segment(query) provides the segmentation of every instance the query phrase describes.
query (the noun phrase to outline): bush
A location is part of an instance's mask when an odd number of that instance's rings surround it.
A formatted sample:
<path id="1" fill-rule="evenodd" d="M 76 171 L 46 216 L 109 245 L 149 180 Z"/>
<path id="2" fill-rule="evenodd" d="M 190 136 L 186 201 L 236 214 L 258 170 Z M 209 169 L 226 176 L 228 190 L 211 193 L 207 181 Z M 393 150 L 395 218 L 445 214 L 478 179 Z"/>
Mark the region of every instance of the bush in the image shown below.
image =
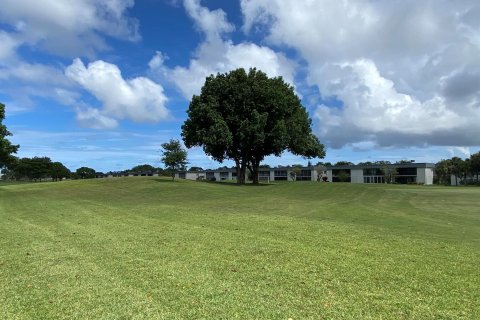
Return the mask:
<path id="1" fill-rule="evenodd" d="M 215 177 L 211 177 L 209 180 L 209 181 L 214 182 L 216 181 L 216 178 Z"/>

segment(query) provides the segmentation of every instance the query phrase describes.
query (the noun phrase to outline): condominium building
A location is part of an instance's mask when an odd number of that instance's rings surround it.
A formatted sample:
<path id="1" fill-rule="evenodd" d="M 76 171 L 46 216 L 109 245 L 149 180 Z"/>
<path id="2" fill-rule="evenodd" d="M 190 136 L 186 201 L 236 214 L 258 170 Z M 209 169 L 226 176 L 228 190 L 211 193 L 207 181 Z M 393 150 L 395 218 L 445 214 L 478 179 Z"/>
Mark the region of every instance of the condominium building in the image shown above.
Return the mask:
<path id="1" fill-rule="evenodd" d="M 385 171 L 393 172 L 392 176 L 393 182 L 404 184 L 422 184 L 429 185 L 433 184 L 434 163 L 403 163 L 401 164 L 375 165 L 357 165 L 325 166 L 307 167 L 297 168 L 291 167 L 259 168 L 259 180 L 264 181 L 314 181 L 337 182 L 366 183 L 385 183 Z M 180 171 L 176 173 L 176 177 L 181 179 L 200 180 L 213 180 L 217 181 L 228 180 L 236 180 L 236 172 L 235 168 L 226 168 L 222 169 L 208 170 L 194 172 Z"/>

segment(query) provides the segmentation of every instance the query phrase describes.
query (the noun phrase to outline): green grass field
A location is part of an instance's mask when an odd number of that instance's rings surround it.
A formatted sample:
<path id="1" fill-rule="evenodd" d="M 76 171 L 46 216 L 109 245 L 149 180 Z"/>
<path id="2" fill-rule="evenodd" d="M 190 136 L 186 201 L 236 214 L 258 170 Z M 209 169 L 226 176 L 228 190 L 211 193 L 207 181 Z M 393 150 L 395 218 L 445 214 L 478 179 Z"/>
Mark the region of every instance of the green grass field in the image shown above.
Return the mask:
<path id="1" fill-rule="evenodd" d="M 302 182 L 240 187 L 232 184 L 179 181 L 141 177 L 50 183 L 0 185 L 0 319 L 232 319 L 480 319 L 480 188 L 336 184 Z"/>

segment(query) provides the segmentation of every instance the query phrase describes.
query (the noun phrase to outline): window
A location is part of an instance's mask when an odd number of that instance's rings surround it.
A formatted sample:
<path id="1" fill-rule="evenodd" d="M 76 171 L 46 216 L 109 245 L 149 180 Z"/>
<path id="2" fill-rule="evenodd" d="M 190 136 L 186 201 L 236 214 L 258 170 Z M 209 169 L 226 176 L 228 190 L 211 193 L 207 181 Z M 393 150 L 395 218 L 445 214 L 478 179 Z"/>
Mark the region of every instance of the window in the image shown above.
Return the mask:
<path id="1" fill-rule="evenodd" d="M 229 177 L 229 172 L 220 172 L 220 180 L 227 180 Z"/>
<path id="2" fill-rule="evenodd" d="M 206 172 L 206 179 L 209 180 L 214 178 L 215 177 L 214 172 Z"/>
<path id="3" fill-rule="evenodd" d="M 296 177 L 296 180 L 299 181 L 311 181 L 312 179 L 311 180 L 312 175 L 312 171 L 310 170 L 301 170 L 300 174 Z"/>
<path id="4" fill-rule="evenodd" d="M 274 180 L 286 180 L 288 179 L 287 170 L 274 170 Z"/>
<path id="5" fill-rule="evenodd" d="M 179 178 L 182 179 L 186 179 L 186 173 L 184 172 L 180 172 L 179 174 Z"/>
<path id="6" fill-rule="evenodd" d="M 265 171 L 265 170 L 263 171 L 259 171 L 258 174 L 259 180 L 269 180 L 270 178 L 270 171 Z"/>

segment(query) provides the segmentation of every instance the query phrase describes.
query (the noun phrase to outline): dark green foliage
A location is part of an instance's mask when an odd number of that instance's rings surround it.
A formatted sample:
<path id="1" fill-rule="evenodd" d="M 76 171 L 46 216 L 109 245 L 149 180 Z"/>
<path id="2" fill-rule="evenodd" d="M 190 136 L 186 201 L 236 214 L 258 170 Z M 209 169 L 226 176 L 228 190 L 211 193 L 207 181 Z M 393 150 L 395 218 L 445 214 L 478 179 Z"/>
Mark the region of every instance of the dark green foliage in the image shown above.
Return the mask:
<path id="1" fill-rule="evenodd" d="M 438 162 L 435 166 L 435 173 L 438 184 L 450 184 L 451 164 L 451 160 L 447 159 L 442 159 L 442 160 Z"/>
<path id="2" fill-rule="evenodd" d="M 61 163 L 59 162 L 52 162 L 50 158 L 46 157 L 20 158 L 13 157 L 7 169 L 3 169 L 4 179 L 11 180 L 21 180 L 40 181 L 50 178 L 55 181 L 61 180 L 64 178 L 69 178 L 71 174 L 70 170 Z"/>
<path id="3" fill-rule="evenodd" d="M 347 182 L 349 180 L 350 176 L 348 173 L 342 170 L 342 171 L 339 172 L 336 176 L 337 179 L 341 182 Z"/>
<path id="4" fill-rule="evenodd" d="M 11 136 L 11 133 L 7 130 L 6 126 L 2 124 L 2 123 L 5 118 L 5 105 L 0 102 L 0 169 L 9 165 L 14 159 L 11 155 L 16 153 L 19 147 L 18 145 L 12 145 L 10 141 L 5 137 Z"/>
<path id="5" fill-rule="evenodd" d="M 175 171 L 180 170 L 185 170 L 187 163 L 187 152 L 182 147 L 179 141 L 171 139 L 168 143 L 164 143 L 161 145 L 162 149 L 162 156 L 161 161 L 164 163 L 166 170 L 170 171 L 173 180 L 175 176 Z"/>
<path id="6" fill-rule="evenodd" d="M 479 182 L 480 166 L 480 152 L 478 152 L 476 153 L 471 155 L 470 158 L 470 167 L 472 174 L 476 175 L 476 180 L 477 184 Z"/>
<path id="7" fill-rule="evenodd" d="M 77 179 L 88 179 L 95 178 L 96 176 L 96 172 L 94 169 L 86 167 L 81 167 L 76 170 L 75 175 Z"/>
<path id="8" fill-rule="evenodd" d="M 454 157 L 450 159 L 450 167 L 449 169 L 451 174 L 455 176 L 455 185 L 458 185 L 458 177 L 461 177 L 464 169 L 464 162 L 461 158 L 457 157 Z"/>
<path id="9" fill-rule="evenodd" d="M 188 171 L 193 172 L 203 171 L 203 168 L 199 167 L 192 166 L 194 167 L 190 167 L 188 170 Z"/>
<path id="10" fill-rule="evenodd" d="M 61 162 L 52 162 L 50 168 L 50 174 L 51 178 L 55 181 L 59 181 L 63 179 L 64 178 L 68 178 L 72 175 L 71 174 L 70 170 L 64 166 Z"/>
<path id="11" fill-rule="evenodd" d="M 128 171 L 135 173 L 143 173 L 147 172 L 151 173 L 158 172 L 158 168 L 156 168 L 151 165 L 147 164 L 142 164 L 144 165 L 139 165 L 135 166 L 131 169 Z"/>
<path id="12" fill-rule="evenodd" d="M 272 155 L 280 156 L 283 151 L 288 150 L 294 154 L 312 158 L 318 157 L 323 158 L 325 154 L 324 147 L 313 134 L 311 130 L 311 121 L 308 116 L 307 112 L 294 92 L 293 87 L 285 83 L 281 77 L 273 78 L 268 78 L 266 74 L 256 69 L 250 69 L 248 73 L 243 69 L 238 69 L 228 73 L 209 76 L 206 81 L 199 96 L 194 95 L 187 112 L 188 118 L 182 127 L 182 136 L 187 147 L 202 146 L 204 151 L 214 159 L 220 162 L 229 159 L 234 160 L 237 168 L 237 182 L 243 184 L 247 167 L 252 173 L 254 183 L 258 183 L 258 166 L 265 156 Z"/>
<path id="13" fill-rule="evenodd" d="M 348 161 L 340 161 L 336 163 L 335 166 L 348 166 L 353 165 L 353 163 Z"/>
<path id="14" fill-rule="evenodd" d="M 14 170 L 16 179 L 27 179 L 33 181 L 40 181 L 43 179 L 50 177 L 52 163 L 50 158 L 46 157 L 35 157 L 31 158 L 22 158 L 17 161 L 12 169 Z"/>

